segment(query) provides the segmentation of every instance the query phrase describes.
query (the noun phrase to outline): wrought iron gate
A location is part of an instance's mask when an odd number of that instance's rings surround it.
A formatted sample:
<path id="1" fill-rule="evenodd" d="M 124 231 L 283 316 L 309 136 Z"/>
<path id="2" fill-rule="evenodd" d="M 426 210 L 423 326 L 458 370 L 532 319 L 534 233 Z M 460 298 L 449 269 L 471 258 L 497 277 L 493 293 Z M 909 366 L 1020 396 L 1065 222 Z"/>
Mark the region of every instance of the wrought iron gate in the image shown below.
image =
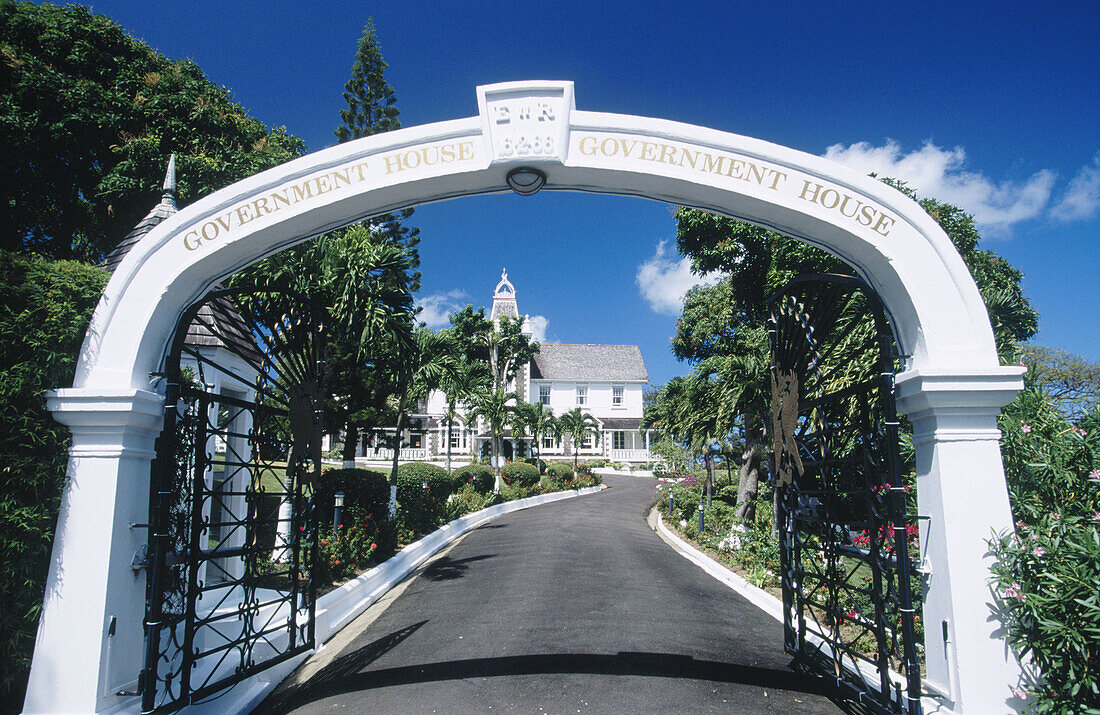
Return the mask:
<path id="1" fill-rule="evenodd" d="M 183 313 L 166 362 L 167 394 L 164 429 L 158 441 L 151 482 L 145 660 L 141 678 L 142 712 L 171 712 L 205 698 L 253 674 L 313 647 L 316 539 L 310 485 L 320 466 L 323 351 L 322 312 L 300 297 L 284 292 L 215 291 Z"/>
<path id="2" fill-rule="evenodd" d="M 877 296 L 862 280 L 851 276 L 809 275 L 795 279 L 773 297 L 770 324 L 772 359 L 771 372 L 777 520 L 780 528 L 785 647 L 804 668 L 826 674 L 861 702 L 881 712 L 920 713 L 921 676 L 918 658 L 919 594 L 910 548 L 916 541 L 916 517 L 908 514 L 909 491 L 900 475 L 897 420 L 894 404 L 894 375 L 898 367 L 892 335 Z"/>

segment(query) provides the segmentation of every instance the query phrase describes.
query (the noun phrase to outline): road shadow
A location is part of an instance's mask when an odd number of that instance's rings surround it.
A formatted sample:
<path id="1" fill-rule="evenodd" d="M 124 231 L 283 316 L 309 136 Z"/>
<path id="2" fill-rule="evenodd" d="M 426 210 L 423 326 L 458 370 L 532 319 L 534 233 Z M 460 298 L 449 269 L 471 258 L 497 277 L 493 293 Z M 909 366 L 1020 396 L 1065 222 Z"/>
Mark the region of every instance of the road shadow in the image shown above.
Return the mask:
<path id="1" fill-rule="evenodd" d="M 340 678 L 314 679 L 294 698 L 293 707 L 344 694 L 419 683 L 510 676 L 561 674 L 660 677 L 729 683 L 830 697 L 836 694 L 823 680 L 789 670 L 697 659 L 683 655 L 641 652 L 620 652 L 616 654 L 538 654 L 471 659 L 419 664 L 373 670 L 342 669 Z M 282 713 L 288 710 L 271 710 L 262 712 Z"/>
<path id="2" fill-rule="evenodd" d="M 435 561 L 421 574 L 421 578 L 439 582 L 462 578 L 469 567 L 468 563 L 494 558 L 494 554 L 485 554 L 462 559 L 455 559 L 445 556 Z"/>
<path id="3" fill-rule="evenodd" d="M 271 715 L 288 712 L 315 699 L 315 691 L 327 691 L 345 681 L 349 676 L 353 676 L 383 655 L 394 648 L 426 624 L 429 620 L 424 620 L 393 632 L 338 658 L 323 668 L 307 681 L 286 689 L 278 689 L 252 711 L 252 715 Z"/>

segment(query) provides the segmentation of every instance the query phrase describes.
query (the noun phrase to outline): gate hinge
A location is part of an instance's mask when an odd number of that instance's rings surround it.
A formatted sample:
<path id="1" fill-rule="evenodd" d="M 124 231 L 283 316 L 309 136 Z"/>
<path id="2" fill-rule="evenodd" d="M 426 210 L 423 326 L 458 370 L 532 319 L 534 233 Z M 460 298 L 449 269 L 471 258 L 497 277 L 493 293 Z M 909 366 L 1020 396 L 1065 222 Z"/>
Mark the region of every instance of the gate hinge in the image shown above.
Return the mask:
<path id="1" fill-rule="evenodd" d="M 140 571 L 149 567 L 148 550 L 148 546 L 143 544 L 135 554 L 130 566 L 136 578 Z"/>

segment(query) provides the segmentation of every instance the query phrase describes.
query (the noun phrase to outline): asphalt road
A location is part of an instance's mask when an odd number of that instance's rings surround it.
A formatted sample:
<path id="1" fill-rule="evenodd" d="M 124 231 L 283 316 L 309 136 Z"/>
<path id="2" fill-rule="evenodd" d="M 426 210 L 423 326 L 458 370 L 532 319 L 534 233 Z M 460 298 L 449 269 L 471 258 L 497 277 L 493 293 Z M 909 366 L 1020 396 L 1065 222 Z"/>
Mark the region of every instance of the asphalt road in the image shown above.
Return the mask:
<path id="1" fill-rule="evenodd" d="M 839 713 L 815 681 L 792 671 L 782 648 L 782 626 L 674 552 L 644 522 L 652 499 L 653 480 L 609 476 L 605 492 L 508 514 L 475 530 L 420 572 L 390 604 L 375 608 L 372 621 L 355 636 L 322 651 L 326 664 L 302 685 L 277 692 L 257 712 L 330 713 L 334 711 L 396 713 L 460 713 L 483 712 L 567 713 L 721 712 L 726 713 Z"/>

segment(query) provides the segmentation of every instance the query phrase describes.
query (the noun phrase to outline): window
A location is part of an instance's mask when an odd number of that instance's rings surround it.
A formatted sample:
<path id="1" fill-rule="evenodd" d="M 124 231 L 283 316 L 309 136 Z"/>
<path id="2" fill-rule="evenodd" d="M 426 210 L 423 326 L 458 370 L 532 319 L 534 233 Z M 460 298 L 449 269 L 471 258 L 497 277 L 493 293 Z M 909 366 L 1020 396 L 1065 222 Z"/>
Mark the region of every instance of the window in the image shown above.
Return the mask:
<path id="1" fill-rule="evenodd" d="M 558 448 L 557 442 L 553 436 L 543 436 L 542 439 L 541 449 L 548 450 L 553 450 Z"/>
<path id="2" fill-rule="evenodd" d="M 622 407 L 624 404 L 624 387 L 621 385 L 612 385 L 612 407 Z"/>
<path id="3" fill-rule="evenodd" d="M 550 385 L 546 384 L 539 384 L 539 401 L 544 405 L 550 406 Z"/>
<path id="4" fill-rule="evenodd" d="M 593 438 L 594 437 L 590 434 L 585 437 L 580 449 L 589 450 L 594 448 Z"/>
<path id="5" fill-rule="evenodd" d="M 582 406 L 587 404 L 587 397 L 588 385 L 576 385 L 576 406 Z"/>
<path id="6" fill-rule="evenodd" d="M 612 449 L 619 450 L 627 449 L 626 444 L 626 436 L 624 431 L 614 431 L 612 434 Z"/>

